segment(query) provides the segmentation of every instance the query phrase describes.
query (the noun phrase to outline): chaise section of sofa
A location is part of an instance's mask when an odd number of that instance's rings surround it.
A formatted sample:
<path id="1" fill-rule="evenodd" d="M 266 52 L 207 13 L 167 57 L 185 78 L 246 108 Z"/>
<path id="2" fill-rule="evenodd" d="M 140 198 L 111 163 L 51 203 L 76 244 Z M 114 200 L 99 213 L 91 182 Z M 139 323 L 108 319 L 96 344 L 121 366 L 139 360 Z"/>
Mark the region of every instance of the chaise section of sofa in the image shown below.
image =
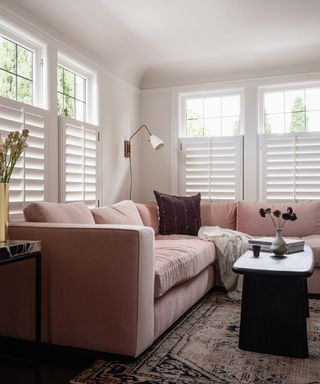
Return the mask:
<path id="1" fill-rule="evenodd" d="M 154 342 L 154 234 L 151 228 L 141 226 L 125 225 L 70 224 L 50 223 L 27 223 L 10 223 L 9 234 L 11 239 L 41 239 L 42 251 L 42 340 L 49 343 L 133 356 L 137 356 Z M 1 316 L 0 321 L 1 335 L 18 337 L 24 339 L 33 339 L 34 335 L 34 291 L 29 287 L 32 281 L 33 266 L 19 263 L 0 270 L 1 291 L 6 293 L 0 296 L 1 307 L 11 316 Z M 29 311 L 25 307 L 24 302 L 29 303 Z M 18 287 L 14 281 L 19 278 Z"/>

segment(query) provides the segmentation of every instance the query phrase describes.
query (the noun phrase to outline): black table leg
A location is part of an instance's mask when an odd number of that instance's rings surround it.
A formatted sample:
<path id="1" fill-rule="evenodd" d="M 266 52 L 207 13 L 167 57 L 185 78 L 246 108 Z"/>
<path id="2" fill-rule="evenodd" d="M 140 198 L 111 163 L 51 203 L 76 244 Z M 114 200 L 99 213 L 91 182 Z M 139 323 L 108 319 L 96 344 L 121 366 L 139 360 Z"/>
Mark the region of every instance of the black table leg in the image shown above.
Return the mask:
<path id="1" fill-rule="evenodd" d="M 306 330 L 306 311 L 307 305 L 306 300 L 305 279 L 279 277 L 263 275 L 244 275 L 244 280 L 242 298 L 241 317 L 239 347 L 241 349 L 258 352 L 286 356 L 308 358 L 307 328 Z"/>
<path id="2" fill-rule="evenodd" d="M 36 266 L 36 274 L 35 295 L 36 299 L 35 312 L 35 340 L 37 344 L 41 344 L 41 257 L 39 253 L 35 258 Z"/>
<path id="3" fill-rule="evenodd" d="M 306 305 L 306 317 L 310 317 L 309 308 L 309 303 L 308 292 L 308 288 L 307 279 L 304 279 L 304 285 L 305 293 L 306 301 L 305 299 Z"/>

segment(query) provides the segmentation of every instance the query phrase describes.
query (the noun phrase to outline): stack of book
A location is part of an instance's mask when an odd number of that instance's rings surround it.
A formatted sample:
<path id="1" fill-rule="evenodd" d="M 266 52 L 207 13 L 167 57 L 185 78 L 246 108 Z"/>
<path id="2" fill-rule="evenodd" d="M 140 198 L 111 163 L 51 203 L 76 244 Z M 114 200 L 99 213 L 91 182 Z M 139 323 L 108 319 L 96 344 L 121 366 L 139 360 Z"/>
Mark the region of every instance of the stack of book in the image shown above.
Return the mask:
<path id="1" fill-rule="evenodd" d="M 252 249 L 252 245 L 256 244 L 261 246 L 261 251 L 267 251 L 271 252 L 270 248 L 273 240 L 275 239 L 271 237 L 261 237 L 257 238 L 249 239 L 248 244 L 249 242 L 249 249 Z M 285 241 L 288 248 L 287 252 L 285 253 L 289 254 L 291 253 L 303 251 L 305 242 L 304 240 L 300 240 L 284 238 Z"/>

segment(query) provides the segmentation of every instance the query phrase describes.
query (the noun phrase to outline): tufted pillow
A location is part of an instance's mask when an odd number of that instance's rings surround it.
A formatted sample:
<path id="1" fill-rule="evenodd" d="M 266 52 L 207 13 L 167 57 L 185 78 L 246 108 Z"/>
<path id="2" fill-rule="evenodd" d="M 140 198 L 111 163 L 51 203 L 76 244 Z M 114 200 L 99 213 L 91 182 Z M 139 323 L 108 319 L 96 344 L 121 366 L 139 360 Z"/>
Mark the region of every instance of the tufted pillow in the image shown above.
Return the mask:
<path id="1" fill-rule="evenodd" d="M 91 210 L 96 224 L 119 224 L 140 225 L 142 226 L 143 224 L 137 208 L 134 203 L 130 200 L 125 200 L 109 206 L 97 208 Z"/>
<path id="2" fill-rule="evenodd" d="M 30 222 L 39 222 L 62 223 L 94 224 L 94 220 L 92 215 L 89 209 L 85 203 L 81 202 L 65 203 L 43 202 L 36 202 L 28 204 L 23 210 L 25 221 Z"/>
<path id="3" fill-rule="evenodd" d="M 200 212 L 200 205 L 201 197 L 200 192 L 196 195 L 188 197 L 170 195 L 154 191 L 155 196 L 159 207 L 160 227 L 159 233 L 163 235 L 179 234 L 196 236 L 201 225 Z"/>

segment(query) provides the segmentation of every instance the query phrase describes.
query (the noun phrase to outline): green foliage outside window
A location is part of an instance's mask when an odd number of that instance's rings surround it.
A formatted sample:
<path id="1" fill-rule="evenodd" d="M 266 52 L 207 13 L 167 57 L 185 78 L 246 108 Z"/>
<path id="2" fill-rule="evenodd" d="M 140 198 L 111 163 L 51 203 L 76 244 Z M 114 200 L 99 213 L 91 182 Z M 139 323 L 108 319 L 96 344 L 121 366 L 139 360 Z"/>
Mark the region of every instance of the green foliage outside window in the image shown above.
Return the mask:
<path id="1" fill-rule="evenodd" d="M 303 99 L 301 97 L 297 97 L 294 102 L 294 104 L 292 110 L 292 118 L 290 128 L 290 132 L 303 132 L 307 129 L 305 129 L 306 125 L 305 106 Z"/>
<path id="2" fill-rule="evenodd" d="M 191 110 L 187 108 L 186 115 L 187 113 L 186 124 L 186 136 L 189 137 L 202 137 L 219 136 L 220 134 L 220 129 L 219 132 L 213 132 L 205 129 L 204 119 L 199 115 L 195 113 Z M 238 119 L 233 123 L 232 130 L 232 136 L 236 136 L 240 135 L 240 119 Z"/>
<path id="3" fill-rule="evenodd" d="M 297 132 L 307 132 L 309 121 L 308 113 L 314 113 L 317 120 L 318 118 L 319 109 L 318 105 L 314 106 L 316 97 L 309 94 L 309 109 L 307 108 L 306 101 L 306 89 L 304 96 L 297 96 L 291 100 L 289 95 L 289 101 L 281 104 L 281 100 L 277 100 L 277 96 L 269 98 L 267 106 L 265 104 L 264 123 L 264 132 L 265 134 Z M 285 91 L 284 90 L 281 95 L 285 100 Z M 310 102 L 312 106 L 310 108 Z"/>
<path id="4" fill-rule="evenodd" d="M 5 38 L 0 37 L 0 96 L 20 101 L 31 105 L 33 101 L 33 64 L 32 66 L 33 58 L 33 52 Z"/>
<path id="5" fill-rule="evenodd" d="M 61 66 L 58 66 L 57 74 L 58 96 L 58 115 L 62 114 L 68 117 L 75 118 L 79 120 L 85 121 L 86 101 L 86 80 L 80 76 L 72 72 Z"/>

